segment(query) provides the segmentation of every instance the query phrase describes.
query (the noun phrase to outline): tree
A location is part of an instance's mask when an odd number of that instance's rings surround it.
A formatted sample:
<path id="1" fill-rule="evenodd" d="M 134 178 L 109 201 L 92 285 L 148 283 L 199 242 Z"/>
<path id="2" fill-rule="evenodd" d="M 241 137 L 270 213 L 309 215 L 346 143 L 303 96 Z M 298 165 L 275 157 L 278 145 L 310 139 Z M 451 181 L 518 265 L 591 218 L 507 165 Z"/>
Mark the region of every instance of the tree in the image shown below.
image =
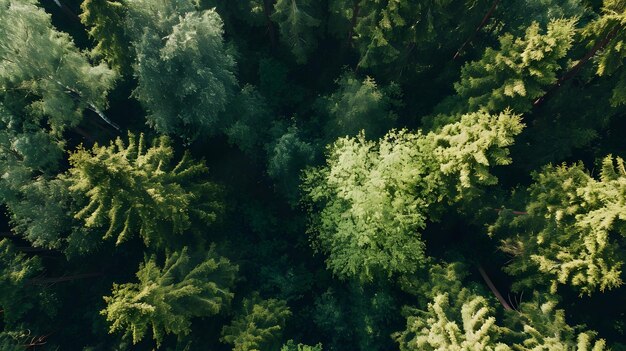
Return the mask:
<path id="1" fill-rule="evenodd" d="M 195 225 L 211 223 L 216 219 L 220 206 L 215 199 L 218 187 L 204 178 L 209 171 L 203 162 L 193 160 L 189 151 L 185 152 L 181 160 L 174 164 L 174 152 L 169 138 L 164 135 L 153 140 L 152 146 L 148 148 L 143 133 L 137 138 L 130 132 L 127 145 L 119 138 L 107 146 L 96 145 L 90 150 L 80 148 L 69 157 L 72 166 L 67 175 L 71 191 L 79 198 L 88 198 L 88 204 L 75 214 L 75 218 L 82 219 L 87 227 L 108 227 L 103 238 L 117 237 L 117 244 L 124 242 L 137 232 L 147 245 L 164 246 L 175 243 L 178 239 L 172 236 L 180 235 Z"/>
<path id="2" fill-rule="evenodd" d="M 397 103 L 396 99 L 400 94 L 398 85 L 393 84 L 385 88 L 379 88 L 373 78 L 369 77 L 361 80 L 348 71 L 337 80 L 337 90 L 332 94 L 321 99 L 322 109 L 329 117 L 324 128 L 324 135 L 327 140 L 334 140 L 339 137 L 350 136 L 355 136 L 363 129 L 368 139 L 377 139 L 386 133 L 394 124 L 396 116 L 392 109 Z"/>
<path id="3" fill-rule="evenodd" d="M 103 297 L 108 306 L 101 312 L 111 324 L 110 333 L 123 331 L 125 336 L 131 336 L 134 344 L 144 339 L 149 327 L 152 331 L 152 336 L 159 347 L 166 334 L 174 334 L 180 337 L 189 334 L 192 318 L 216 315 L 228 307 L 234 295 L 232 291 L 238 267 L 225 258 L 218 256 L 213 246 L 205 253 L 189 254 L 186 247 L 179 251 L 168 254 L 162 268 L 158 265 L 154 256 L 146 259 L 137 272 L 138 283 L 114 284 L 111 296 Z"/>
<path id="4" fill-rule="evenodd" d="M 464 65 L 461 72 L 461 79 L 455 86 L 460 102 L 463 106 L 462 111 L 474 111 L 483 108 L 490 112 L 497 112 L 510 107 L 517 113 L 525 113 L 531 109 L 535 100 L 543 96 L 548 88 L 557 81 L 557 75 L 563 67 L 562 60 L 567 54 L 572 45 L 575 32 L 576 19 L 556 19 L 549 22 L 544 34 L 538 23 L 534 23 L 527 28 L 523 38 L 516 38 L 510 34 L 505 34 L 499 37 L 500 49 L 487 48 L 480 60 L 474 61 Z"/>
<path id="5" fill-rule="evenodd" d="M 281 351 L 322 351 L 322 345 L 318 344 L 314 346 L 305 345 L 301 344 L 295 344 L 294 340 L 289 340 L 281 349 Z"/>
<path id="6" fill-rule="evenodd" d="M 19 1 L 11 0 L 1 0 L 0 5 L 0 20 L 3 24 L 0 28 L 0 95 L 5 102 L 5 106 L 18 109 L 30 126 L 47 129 L 54 135 L 59 135 L 66 129 L 77 125 L 82 118 L 82 114 L 85 109 L 90 109 L 100 113 L 106 106 L 106 97 L 116 78 L 116 74 L 105 65 L 92 66 L 87 59 L 75 46 L 70 36 L 53 29 L 49 15 L 36 5 L 34 0 Z"/>
<path id="7" fill-rule="evenodd" d="M 130 50 L 128 50 L 129 40 L 126 34 L 124 25 L 126 14 L 126 9 L 125 4 L 117 0 L 84 0 L 81 4 L 82 12 L 80 16 L 81 22 L 86 26 L 90 28 L 88 32 L 91 38 L 95 40 L 97 44 L 91 51 L 94 56 L 103 58 L 114 68 L 120 72 L 126 74 L 130 72 L 132 59 Z"/>
<path id="8" fill-rule="evenodd" d="M 137 98 L 148 111 L 147 123 L 160 133 L 176 135 L 191 141 L 200 135 L 215 134 L 222 126 L 220 117 L 234 93 L 237 83 L 234 72 L 235 64 L 233 56 L 224 43 L 223 36 L 222 21 L 215 10 L 196 11 L 191 0 L 182 0 L 170 3 L 148 0 L 130 1 L 126 24 L 128 33 L 137 57 L 134 67 L 138 85 L 134 93 Z"/>
<path id="9" fill-rule="evenodd" d="M 233 345 L 233 351 L 258 351 L 265 350 L 270 351 L 279 350 L 280 344 L 275 343 L 280 340 L 287 319 L 291 316 L 291 312 L 287 306 L 285 301 L 273 299 L 265 300 L 261 299 L 258 295 L 254 295 L 250 298 L 244 299 L 242 309 L 232 322 L 231 324 L 223 327 L 221 341 Z"/>
<path id="10" fill-rule="evenodd" d="M 535 183 L 529 187 L 527 216 L 511 216 L 509 212 L 503 213 L 491 229 L 492 233 L 507 232 L 507 239 L 503 240 L 502 250 L 513 255 L 514 259 L 506 270 L 522 278 L 517 284 L 518 288 L 524 286 L 533 286 L 541 282 L 550 284 L 550 292 L 555 293 L 559 284 L 568 284 L 582 294 L 590 295 L 595 291 L 615 288 L 622 285 L 621 272 L 624 256 L 620 254 L 619 237 L 626 237 L 626 214 L 622 199 L 626 196 L 626 172 L 623 159 L 609 156 L 603 160 L 599 181 L 595 179 L 586 172 L 582 163 L 572 165 L 548 166 L 534 175 Z"/>
<path id="11" fill-rule="evenodd" d="M 0 244 L 0 305 L 5 330 L 10 330 L 14 328 L 18 328 L 22 319 L 30 313 L 42 313 L 48 316 L 52 316 L 55 312 L 55 305 L 54 296 L 40 287 L 34 286 L 29 286 L 29 281 L 42 273 L 43 267 L 40 259 L 36 257 L 28 257 L 23 253 L 19 252 L 8 239 L 1 239 Z"/>
<path id="12" fill-rule="evenodd" d="M 405 130 L 390 132 L 378 142 L 367 141 L 362 134 L 355 138 L 341 138 L 329 147 L 326 166 L 305 170 L 303 189 L 310 208 L 312 221 L 309 232 L 316 234 L 315 241 L 317 249 L 328 254 L 327 267 L 341 278 L 357 277 L 369 282 L 377 275 L 389 276 L 393 274 L 414 272 L 425 260 L 424 245 L 419 232 L 425 228 L 427 219 L 436 220 L 437 206 L 444 201 L 454 202 L 473 196 L 479 186 L 496 184 L 497 179 L 488 172 L 491 165 L 502 165 L 510 163 L 507 148 L 522 128 L 519 117 L 508 112 L 496 115 L 479 112 L 462 116 L 460 122 L 446 126 L 439 131 L 426 134 L 409 132 Z"/>
<path id="13" fill-rule="evenodd" d="M 428 309 L 421 315 L 407 318 L 407 330 L 395 335 L 402 351 L 421 350 L 436 350 L 440 351 L 449 350 L 468 350 L 509 351 L 511 348 L 500 342 L 502 332 L 501 328 L 496 325 L 493 310 L 489 305 L 486 299 L 478 295 L 469 296 L 466 300 L 456 301 L 459 305 L 451 305 L 448 294 L 440 294 L 434 297 L 433 302 L 428 304 Z"/>
<path id="14" fill-rule="evenodd" d="M 316 32 L 315 28 L 319 27 L 321 23 L 313 14 L 313 8 L 316 1 L 306 0 L 278 0 L 274 5 L 274 12 L 271 17 L 278 25 L 282 41 L 290 48 L 298 63 L 305 63 L 310 52 L 316 48 Z"/>
<path id="15" fill-rule="evenodd" d="M 591 22 L 584 28 L 583 33 L 586 38 L 590 39 L 590 51 L 593 55 L 598 51 L 597 69 L 596 73 L 600 76 L 609 76 L 618 73 L 619 77 L 612 96 L 611 103 L 616 106 L 626 103 L 626 96 L 623 91 L 626 86 L 626 70 L 622 69 L 625 56 L 622 49 L 622 43 L 626 38 L 623 29 L 626 22 L 626 2 L 622 0 L 604 0 L 602 3 L 602 13 L 598 18 Z"/>

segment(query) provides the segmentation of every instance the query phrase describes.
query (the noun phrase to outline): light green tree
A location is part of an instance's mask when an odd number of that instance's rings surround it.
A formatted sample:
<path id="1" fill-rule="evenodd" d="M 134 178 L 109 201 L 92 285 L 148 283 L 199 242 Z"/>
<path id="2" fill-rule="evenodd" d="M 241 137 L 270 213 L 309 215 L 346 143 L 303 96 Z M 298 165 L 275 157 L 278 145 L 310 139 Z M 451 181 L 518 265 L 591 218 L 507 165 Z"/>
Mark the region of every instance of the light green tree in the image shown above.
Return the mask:
<path id="1" fill-rule="evenodd" d="M 572 45 L 575 33 L 576 19 L 556 19 L 549 22 L 546 29 L 540 28 L 539 23 L 534 23 L 527 28 L 524 37 L 517 38 L 510 34 L 505 34 L 499 37 L 499 49 L 487 48 L 481 59 L 465 64 L 461 72 L 461 79 L 455 86 L 460 102 L 464 107 L 460 111 L 474 111 L 483 108 L 491 112 L 497 112 L 510 107 L 517 113 L 526 113 L 532 108 L 534 102 L 545 94 L 547 89 L 557 81 L 558 75 L 564 67 L 564 59 Z"/>
<path id="2" fill-rule="evenodd" d="M 427 219 L 436 220 L 439 206 L 445 202 L 453 203 L 476 194 L 479 186 L 496 184 L 497 179 L 489 173 L 490 166 L 510 164 L 507 148 L 522 128 L 519 117 L 508 112 L 496 115 L 480 112 L 462 116 L 460 121 L 428 134 L 412 133 L 405 130 L 390 132 L 378 142 L 367 141 L 362 134 L 354 138 L 341 138 L 329 147 L 326 166 L 307 170 L 304 175 L 303 189 L 310 207 L 312 223 L 310 227 L 317 249 L 328 254 L 327 267 L 341 278 L 358 277 L 363 280 L 372 280 L 374 276 L 413 272 L 425 262 L 424 243 L 419 232 L 425 228 Z"/>
<path id="3" fill-rule="evenodd" d="M 293 340 L 289 340 L 281 349 L 281 351 L 322 351 L 322 345 L 318 344 L 314 346 L 305 345 L 301 344 L 296 344 Z"/>
<path id="4" fill-rule="evenodd" d="M 54 29 L 51 23 L 50 15 L 36 5 L 37 1 L 31 0 L 1 0 L 0 5 L 0 43 L 0 97 L 12 104 L 11 109 L 18 109 L 17 105 L 21 105 L 24 116 L 32 126 L 37 126 L 41 123 L 46 124 L 52 134 L 59 135 L 66 129 L 77 125 L 82 118 L 82 114 L 85 109 L 93 110 L 101 115 L 106 106 L 106 97 L 116 78 L 116 74 L 104 64 L 92 66 L 86 57 L 75 46 L 70 36 Z"/>
<path id="5" fill-rule="evenodd" d="M 517 287 L 535 285 L 540 282 L 549 283 L 551 292 L 555 293 L 559 284 L 568 284 L 582 294 L 589 295 L 598 290 L 612 289 L 622 285 L 621 270 L 623 263 L 619 238 L 626 237 L 626 207 L 623 202 L 626 197 L 626 172 L 623 159 L 608 156 L 603 161 L 599 179 L 592 178 L 581 163 L 570 166 L 548 166 L 534 176 L 535 182 L 529 189 L 529 197 L 526 211 L 529 215 L 513 216 L 503 212 L 491 230 L 494 235 L 506 230 L 508 238 L 504 239 L 502 249 L 515 257 L 507 268 L 507 272 L 521 276 Z"/>
<path id="6" fill-rule="evenodd" d="M 244 299 L 242 309 L 232 322 L 231 324 L 223 327 L 221 341 L 233 345 L 233 351 L 278 351 L 280 348 L 280 339 L 287 320 L 292 315 L 284 300 L 271 299 L 265 300 L 256 295 L 249 298 Z"/>
<path id="7" fill-rule="evenodd" d="M 138 233 L 147 245 L 163 246 L 176 242 L 176 237 L 192 227 L 192 224 L 206 224 L 214 221 L 221 206 L 216 201 L 217 186 L 206 180 L 207 168 L 203 162 L 193 160 L 189 152 L 185 152 L 180 161 L 174 163 L 174 151 L 168 138 L 164 136 L 154 139 L 151 147 L 147 147 L 143 133 L 137 138 L 131 133 L 126 144 L 119 138 L 108 146 L 95 145 L 91 150 L 80 148 L 70 156 L 71 168 L 67 175 L 71 191 L 79 196 L 89 199 L 87 205 L 75 214 L 75 218 L 82 219 L 87 227 L 107 227 L 104 239 L 115 237 L 117 245 Z"/>
<path id="8" fill-rule="evenodd" d="M 104 297 L 107 307 L 101 312 L 111 324 L 110 333 L 122 331 L 124 335 L 132 337 L 133 343 L 137 343 L 144 338 L 149 329 L 158 346 L 167 334 L 173 334 L 180 337 L 189 334 L 193 318 L 216 315 L 228 307 L 234 295 L 232 291 L 238 267 L 225 258 L 217 255 L 213 247 L 206 252 L 191 255 L 185 246 L 181 251 L 168 254 L 163 267 L 158 265 L 155 257 L 148 258 L 141 264 L 137 273 L 138 283 L 114 284 L 111 296 Z"/>
<path id="9" fill-rule="evenodd" d="M 237 81 L 234 73 L 235 63 L 233 56 L 226 46 L 223 39 L 223 22 L 215 10 L 196 11 L 192 0 L 180 0 L 169 2 L 150 0 L 137 0 L 128 3 L 128 12 L 126 27 L 137 57 L 134 68 L 138 83 L 134 94 L 148 112 L 147 120 L 149 125 L 161 133 L 176 135 L 186 139 L 192 140 L 201 135 L 205 136 L 217 132 L 222 126 L 221 116 L 230 100 L 236 91 Z"/>

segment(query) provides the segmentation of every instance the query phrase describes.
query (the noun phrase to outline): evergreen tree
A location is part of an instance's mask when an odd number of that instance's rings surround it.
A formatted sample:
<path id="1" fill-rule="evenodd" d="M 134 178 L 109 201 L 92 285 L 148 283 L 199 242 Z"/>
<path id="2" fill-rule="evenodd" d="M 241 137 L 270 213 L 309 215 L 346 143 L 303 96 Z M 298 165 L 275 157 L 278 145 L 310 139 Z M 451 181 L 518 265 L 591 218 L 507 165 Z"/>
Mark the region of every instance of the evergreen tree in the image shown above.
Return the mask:
<path id="1" fill-rule="evenodd" d="M 291 312 L 287 306 L 285 301 L 273 299 L 265 300 L 261 299 L 257 294 L 249 298 L 244 299 L 242 309 L 229 326 L 223 326 L 221 340 L 226 343 L 233 345 L 233 351 L 278 351 L 281 344 L 276 342 L 280 340 L 287 319 L 291 316 Z"/>
<path id="2" fill-rule="evenodd" d="M 278 25 L 280 32 L 281 40 L 290 48 L 298 63 L 305 63 L 310 52 L 316 48 L 316 32 L 321 22 L 315 16 L 314 11 L 314 7 L 317 2 L 310 0 L 277 0 L 274 6 L 274 12 L 271 17 Z"/>
<path id="3" fill-rule="evenodd" d="M 296 343 L 292 341 L 294 340 L 289 340 L 281 349 L 281 351 L 322 351 L 322 345 L 318 344 L 314 346 L 305 345 L 301 344 L 294 344 Z"/>
<path id="4" fill-rule="evenodd" d="M 483 108 L 491 112 L 497 112 L 509 107 L 518 113 L 524 113 L 529 111 L 536 100 L 544 95 L 549 87 L 557 81 L 557 76 L 563 67 L 563 59 L 571 48 L 574 37 L 576 23 L 575 19 L 556 19 L 549 22 L 545 31 L 540 27 L 538 23 L 534 23 L 527 28 L 523 38 L 517 38 L 510 34 L 505 34 L 499 37 L 499 49 L 487 48 L 480 60 L 468 63 L 462 67 L 461 80 L 455 86 L 460 103 L 464 106 L 460 111 L 474 111 Z"/>
<path id="5" fill-rule="evenodd" d="M 327 139 L 334 141 L 337 137 L 355 136 L 363 129 L 368 139 L 377 139 L 386 133 L 393 125 L 397 117 L 391 109 L 397 104 L 396 98 L 400 95 L 398 85 L 392 84 L 386 88 L 379 88 L 373 78 L 367 77 L 363 80 L 358 79 L 354 74 L 347 72 L 340 77 L 337 81 L 338 88 L 334 93 L 321 99 L 320 103 L 324 112 L 330 116 L 325 126 L 324 134 Z"/>
<path id="6" fill-rule="evenodd" d="M 587 173 L 581 163 L 569 166 L 546 166 L 543 171 L 534 175 L 535 183 L 530 186 L 527 210 L 528 215 L 511 216 L 509 212 L 502 213 L 498 221 L 491 229 L 493 233 L 508 232 L 507 237 L 503 242 L 502 249 L 515 257 L 507 268 L 508 272 L 521 276 L 518 287 L 535 285 L 540 282 L 549 283 L 551 292 L 556 293 L 559 284 L 568 284 L 583 294 L 591 294 L 597 290 L 611 289 L 622 285 L 621 270 L 624 260 L 619 243 L 619 237 L 626 237 L 624 222 L 626 215 L 623 200 L 626 195 L 626 172 L 623 159 L 609 156 L 603 160 L 599 181 Z"/>
<path id="7" fill-rule="evenodd" d="M 214 134 L 223 126 L 220 117 L 235 92 L 237 81 L 234 74 L 235 64 L 233 56 L 224 43 L 223 36 L 222 20 L 215 10 L 196 11 L 192 0 L 181 0 L 167 3 L 151 0 L 136 0 L 128 3 L 129 7 L 126 23 L 128 33 L 137 57 L 134 67 L 138 85 L 134 93 L 137 98 L 148 111 L 147 123 L 160 133 L 176 135 L 191 141 L 200 135 Z"/>
<path id="8" fill-rule="evenodd" d="M 55 30 L 52 26 L 50 16 L 37 6 L 35 0 L 1 0 L 0 5 L 0 43 L 0 95 L 6 106 L 26 114 L 22 116 L 31 128 L 49 129 L 52 134 L 58 135 L 66 129 L 77 125 L 82 118 L 82 114 L 85 109 L 90 109 L 100 113 L 105 109 L 107 92 L 112 88 L 116 74 L 105 65 L 92 66 L 87 59 L 75 46 L 69 35 Z"/>
<path id="9" fill-rule="evenodd" d="M 213 247 L 208 252 L 190 255 L 186 247 L 179 252 L 169 253 L 162 268 L 157 264 L 155 256 L 147 259 L 141 264 L 137 273 L 138 283 L 113 284 L 112 296 L 104 297 L 107 307 L 101 312 L 111 324 L 110 332 L 123 331 L 125 336 L 131 336 L 134 344 L 145 338 L 149 328 L 158 347 L 168 333 L 183 337 L 190 332 L 192 318 L 216 315 L 228 307 L 234 295 L 232 291 L 238 268 L 227 259 L 217 255 Z"/>
<path id="10" fill-rule="evenodd" d="M 91 38 L 95 40 L 98 44 L 91 50 L 94 56 L 104 58 L 112 67 L 125 74 L 130 72 L 132 59 L 129 48 L 129 40 L 126 34 L 124 25 L 126 14 L 126 7 L 123 2 L 116 0 L 83 0 L 81 6 L 82 12 L 80 16 L 81 22 L 86 26 L 90 28 L 88 32 Z"/>
<path id="11" fill-rule="evenodd" d="M 55 312 L 55 303 L 53 295 L 38 286 L 34 286 L 30 284 L 32 279 L 40 275 L 43 270 L 41 260 L 36 257 L 28 257 L 23 253 L 19 252 L 7 238 L 0 240 L 0 310 L 2 310 L 2 319 L 6 330 L 14 330 L 19 329 L 21 320 L 29 313 L 42 314 L 52 316 Z"/>
<path id="12" fill-rule="evenodd" d="M 105 239 L 115 237 L 117 245 L 128 239 L 137 232 L 146 244 L 161 246 L 175 243 L 179 235 L 195 226 L 210 223 L 215 220 L 220 207 L 215 199 L 218 189 L 216 185 L 204 179 L 208 171 L 204 163 L 193 160 L 189 152 L 185 152 L 181 160 L 174 164 L 174 151 L 168 138 L 164 136 L 155 139 L 151 147 L 147 147 L 143 133 L 137 138 L 130 133 L 127 145 L 119 138 L 108 146 L 95 145 L 92 150 L 80 148 L 69 157 L 72 166 L 67 175 L 71 190 L 80 198 L 86 197 L 89 203 L 74 216 L 83 220 L 87 227 L 106 227 Z"/>
<path id="13" fill-rule="evenodd" d="M 319 211 L 312 214 L 311 232 L 317 234 L 315 239 L 319 250 L 329 254 L 327 267 L 341 278 L 356 277 L 369 281 L 379 274 L 387 275 L 413 272 L 425 261 L 424 245 L 419 232 L 425 228 L 427 219 L 436 219 L 437 205 L 444 201 L 455 202 L 476 192 L 476 186 L 496 184 L 497 179 L 488 172 L 491 165 L 502 165 L 510 163 L 507 148 L 522 128 L 519 117 L 508 112 L 496 115 L 480 112 L 462 116 L 461 121 L 425 135 L 420 132 L 412 133 L 405 130 L 390 132 L 378 142 L 367 141 L 362 134 L 355 138 L 341 138 L 329 147 L 326 166 L 305 171 L 303 187 L 312 210 Z"/>

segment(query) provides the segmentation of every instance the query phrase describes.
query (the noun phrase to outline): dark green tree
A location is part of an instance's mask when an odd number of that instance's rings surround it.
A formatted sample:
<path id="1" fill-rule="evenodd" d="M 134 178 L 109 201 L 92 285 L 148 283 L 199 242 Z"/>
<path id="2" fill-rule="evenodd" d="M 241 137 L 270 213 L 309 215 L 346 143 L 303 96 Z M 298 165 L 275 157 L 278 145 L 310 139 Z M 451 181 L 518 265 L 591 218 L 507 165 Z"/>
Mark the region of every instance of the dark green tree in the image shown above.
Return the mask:
<path id="1" fill-rule="evenodd" d="M 223 22 L 215 10 L 196 11 L 192 0 L 184 0 L 167 3 L 151 0 L 138 0 L 129 3 L 126 27 L 137 57 L 134 67 L 138 83 L 134 94 L 148 112 L 147 123 L 160 133 L 176 135 L 189 140 L 193 140 L 200 135 L 216 134 L 223 126 L 221 116 L 236 90 L 235 63 L 233 56 L 226 46 L 223 39 Z"/>

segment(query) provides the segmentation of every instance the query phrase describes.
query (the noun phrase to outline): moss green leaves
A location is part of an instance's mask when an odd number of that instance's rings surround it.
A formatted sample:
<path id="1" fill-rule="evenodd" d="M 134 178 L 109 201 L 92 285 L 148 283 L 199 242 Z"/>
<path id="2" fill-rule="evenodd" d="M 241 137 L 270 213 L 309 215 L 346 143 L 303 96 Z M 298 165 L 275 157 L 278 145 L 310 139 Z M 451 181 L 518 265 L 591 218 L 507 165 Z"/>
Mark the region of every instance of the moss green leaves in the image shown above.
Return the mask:
<path id="1" fill-rule="evenodd" d="M 107 307 L 101 312 L 111 324 L 110 333 L 121 331 L 127 336 L 131 336 L 134 343 L 140 342 L 150 330 L 158 346 L 167 334 L 183 336 L 189 333 L 192 318 L 216 315 L 229 305 L 233 297 L 232 291 L 238 267 L 230 263 L 228 259 L 218 256 L 212 248 L 204 254 L 190 255 L 186 249 L 168 254 L 162 268 L 157 262 L 156 257 L 151 257 L 141 264 L 137 273 L 138 283 L 114 284 L 111 296 L 104 297 Z"/>
<path id="2" fill-rule="evenodd" d="M 147 147 L 143 134 L 137 138 L 131 133 L 126 144 L 119 138 L 107 146 L 95 145 L 91 151 L 81 148 L 70 156 L 71 168 L 67 177 L 71 185 L 70 190 L 88 199 L 88 204 L 74 216 L 79 219 L 83 219 L 87 227 L 103 227 L 108 228 L 103 238 L 116 238 L 117 245 L 138 233 L 147 245 L 163 246 L 190 228 L 192 223 L 207 224 L 215 220 L 220 206 L 215 199 L 218 188 L 210 182 L 204 179 L 208 171 L 203 162 L 195 161 L 187 151 L 179 161 L 174 162 L 174 151 L 168 138 L 164 136 L 154 139 L 152 146 Z"/>
<path id="3" fill-rule="evenodd" d="M 454 202 L 472 195 L 478 186 L 493 184 L 498 180 L 488 172 L 490 166 L 509 164 L 507 148 L 522 128 L 519 117 L 508 112 L 496 115 L 480 112 L 462 116 L 461 121 L 425 135 L 420 132 L 391 131 L 378 142 L 367 141 L 362 134 L 354 138 L 341 138 L 329 147 L 326 166 L 305 171 L 303 187 L 312 210 L 312 223 L 310 230 L 315 236 L 316 247 L 328 254 L 327 267 L 341 278 L 358 277 L 363 280 L 372 280 L 375 275 L 413 272 L 425 261 L 424 243 L 419 232 L 425 228 L 427 219 L 436 219 L 437 208 L 444 201 Z"/>

